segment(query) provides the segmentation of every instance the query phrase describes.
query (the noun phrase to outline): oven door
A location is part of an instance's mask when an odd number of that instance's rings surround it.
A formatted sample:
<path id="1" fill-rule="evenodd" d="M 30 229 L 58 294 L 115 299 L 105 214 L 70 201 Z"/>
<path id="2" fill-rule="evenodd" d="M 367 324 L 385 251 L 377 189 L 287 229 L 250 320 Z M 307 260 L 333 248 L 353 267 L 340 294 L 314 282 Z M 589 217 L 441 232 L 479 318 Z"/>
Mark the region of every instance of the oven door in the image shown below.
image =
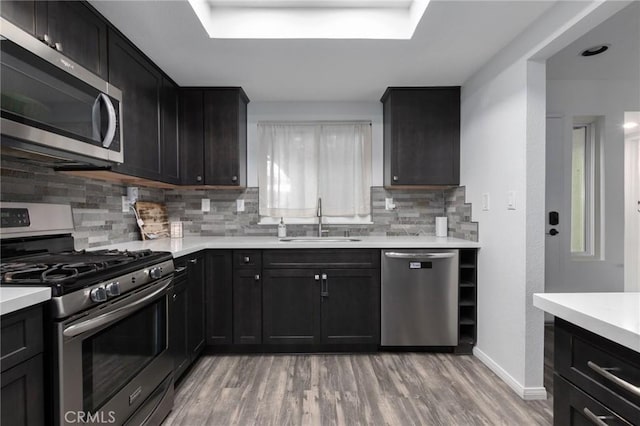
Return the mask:
<path id="1" fill-rule="evenodd" d="M 163 400 L 166 406 L 166 398 L 157 398 L 158 388 L 161 384 L 166 388 L 166 393 L 173 395 L 173 384 L 171 380 L 173 364 L 168 348 L 169 295 L 172 291 L 172 277 L 155 282 L 139 290 L 120 297 L 111 303 L 99 306 L 85 315 L 73 317 L 56 325 L 57 353 L 57 373 L 56 388 L 58 403 L 55 415 L 59 425 L 82 422 L 97 423 L 104 422 L 117 425 L 124 424 L 137 410 L 154 412 L 144 405 L 145 400 Z"/>

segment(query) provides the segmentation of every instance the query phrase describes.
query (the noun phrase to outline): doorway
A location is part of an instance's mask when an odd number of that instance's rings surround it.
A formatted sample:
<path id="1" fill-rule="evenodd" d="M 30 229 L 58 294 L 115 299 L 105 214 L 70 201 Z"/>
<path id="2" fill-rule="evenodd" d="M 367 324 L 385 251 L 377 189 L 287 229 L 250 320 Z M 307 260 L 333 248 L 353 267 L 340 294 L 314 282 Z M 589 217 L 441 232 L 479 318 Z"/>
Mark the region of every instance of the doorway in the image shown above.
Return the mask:
<path id="1" fill-rule="evenodd" d="M 640 292 L 640 184 L 640 111 L 627 111 L 624 115 L 624 141 L 625 150 L 624 155 L 625 159 L 624 170 L 625 208 L 625 285 L 624 290 Z"/>

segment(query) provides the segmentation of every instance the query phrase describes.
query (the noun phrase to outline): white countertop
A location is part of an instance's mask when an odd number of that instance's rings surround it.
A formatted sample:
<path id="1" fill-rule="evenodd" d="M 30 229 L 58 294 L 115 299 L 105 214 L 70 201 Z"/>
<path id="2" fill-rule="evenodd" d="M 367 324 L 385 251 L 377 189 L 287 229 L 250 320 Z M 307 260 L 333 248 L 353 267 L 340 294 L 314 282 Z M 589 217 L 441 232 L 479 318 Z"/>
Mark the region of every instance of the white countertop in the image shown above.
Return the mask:
<path id="1" fill-rule="evenodd" d="M 150 249 L 154 251 L 170 251 L 174 257 L 179 257 L 205 249 L 293 249 L 326 248 L 334 249 L 339 248 L 372 248 L 376 249 L 391 248 L 395 249 L 412 248 L 480 248 L 479 243 L 456 238 L 428 236 L 394 237 L 351 237 L 362 240 L 353 242 L 337 242 L 323 241 L 301 242 L 281 242 L 277 237 L 187 237 L 179 239 L 165 239 L 142 241 L 136 241 L 91 248 L 91 250 L 104 249 L 135 250 Z"/>
<path id="2" fill-rule="evenodd" d="M 49 300 L 51 297 L 51 289 L 48 287 L 0 287 L 0 315 L 4 315 Z"/>
<path id="3" fill-rule="evenodd" d="M 533 295 L 533 305 L 553 315 L 631 349 L 640 352 L 640 292 L 626 292 L 624 293 L 539 293 Z"/>

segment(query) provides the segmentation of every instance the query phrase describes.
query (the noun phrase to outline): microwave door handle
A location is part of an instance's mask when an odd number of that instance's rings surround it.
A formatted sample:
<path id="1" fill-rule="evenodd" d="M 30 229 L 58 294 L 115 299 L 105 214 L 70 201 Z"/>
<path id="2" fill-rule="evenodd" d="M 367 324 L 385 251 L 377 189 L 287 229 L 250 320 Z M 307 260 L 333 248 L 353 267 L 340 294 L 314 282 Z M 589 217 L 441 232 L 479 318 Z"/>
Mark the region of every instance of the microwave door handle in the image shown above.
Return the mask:
<path id="1" fill-rule="evenodd" d="M 114 106 L 110 98 L 104 93 L 100 93 L 99 97 L 103 100 L 107 109 L 108 117 L 108 125 L 105 137 L 102 141 L 103 148 L 109 148 L 114 139 L 116 132 L 116 114 Z"/>
<path id="2" fill-rule="evenodd" d="M 115 136 L 116 128 L 116 116 L 115 109 L 111 100 L 106 94 L 100 93 L 95 100 L 92 107 L 92 119 L 93 139 L 97 140 L 101 140 L 102 145 L 105 148 L 109 148 Z M 105 104 L 108 116 L 108 124 L 106 133 L 104 138 L 101 139 L 101 110 L 100 105 L 102 101 Z"/>
<path id="3" fill-rule="evenodd" d="M 92 135 L 93 139 L 97 141 L 101 141 L 101 109 L 100 105 L 102 92 L 95 98 L 92 108 Z"/>

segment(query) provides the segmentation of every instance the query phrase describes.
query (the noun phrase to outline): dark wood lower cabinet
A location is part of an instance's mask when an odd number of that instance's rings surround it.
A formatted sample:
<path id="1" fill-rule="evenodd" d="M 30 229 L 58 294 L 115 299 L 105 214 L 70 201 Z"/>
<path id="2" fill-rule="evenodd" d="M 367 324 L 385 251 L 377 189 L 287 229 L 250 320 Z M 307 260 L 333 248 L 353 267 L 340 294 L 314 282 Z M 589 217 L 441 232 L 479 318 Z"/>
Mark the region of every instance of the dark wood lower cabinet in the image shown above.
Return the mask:
<path id="1" fill-rule="evenodd" d="M 370 350 L 379 346 L 380 328 L 380 255 L 378 250 L 263 250 L 213 250 L 206 253 L 205 289 L 206 299 L 206 343 L 214 351 L 297 351 L 348 350 L 355 347 Z"/>
<path id="2" fill-rule="evenodd" d="M 379 344 L 380 282 L 380 271 L 376 269 L 333 269 L 323 271 L 321 277 L 325 277 L 323 283 L 324 289 L 321 293 L 321 325 L 322 343 L 333 344 Z"/>
<path id="3" fill-rule="evenodd" d="M 320 288 L 319 271 L 300 269 L 279 269 L 277 270 L 265 270 L 263 282 L 263 343 L 281 345 L 320 344 Z"/>
<path id="4" fill-rule="evenodd" d="M 5 425 L 18 426 L 22 425 L 31 426 L 41 425 L 45 424 L 44 407 L 43 355 L 40 354 L 8 370 L 2 372 L 0 395 L 1 405 L 0 424 Z"/>
<path id="5" fill-rule="evenodd" d="M 233 342 L 233 319 L 232 252 L 223 250 L 207 251 L 206 258 L 206 283 L 205 287 L 206 307 L 206 345 L 231 345 Z"/>
<path id="6" fill-rule="evenodd" d="M 177 381 L 198 357 L 204 348 L 205 344 L 205 269 L 204 251 L 176 259 L 175 263 L 178 270 L 187 269 L 178 274 L 174 281 L 174 289 L 170 320 L 170 339 L 171 349 L 174 355 L 174 376 Z"/>
<path id="7" fill-rule="evenodd" d="M 640 354 L 630 349 L 560 319 L 556 317 L 554 336 L 554 425 L 559 426 L 588 425 L 625 425 L 640 424 L 640 394 L 636 391 L 640 385 Z"/>
<path id="8" fill-rule="evenodd" d="M 261 271 L 253 269 L 235 269 L 233 279 L 233 323 L 234 333 L 233 344 L 260 344 L 262 341 L 262 286 Z"/>
<path id="9" fill-rule="evenodd" d="M 182 376 L 186 370 L 189 364 L 189 351 L 187 341 L 187 285 L 186 276 L 182 279 L 178 280 L 174 283 L 170 321 L 170 343 L 174 361 L 174 376 L 176 380 Z"/>
<path id="10" fill-rule="evenodd" d="M 268 269 L 264 270 L 263 295 L 263 340 L 265 344 L 280 344 L 297 345 L 302 344 L 325 345 L 379 345 L 380 281 L 380 270 L 367 268 L 334 268 L 317 269 Z M 307 259 L 304 264 L 314 264 Z"/>
<path id="11" fill-rule="evenodd" d="M 45 422 L 44 380 L 43 361 L 43 305 L 37 305 L 4 315 L 0 320 L 0 348 L 1 352 L 0 365 L 1 369 L 0 378 L 0 425 L 22 426 L 41 425 Z"/>
<path id="12" fill-rule="evenodd" d="M 187 284 L 188 288 L 187 295 L 187 341 L 190 353 L 191 361 L 195 360 L 204 347 L 205 343 L 205 267 L 204 252 L 198 254 L 190 257 L 187 262 Z"/>

